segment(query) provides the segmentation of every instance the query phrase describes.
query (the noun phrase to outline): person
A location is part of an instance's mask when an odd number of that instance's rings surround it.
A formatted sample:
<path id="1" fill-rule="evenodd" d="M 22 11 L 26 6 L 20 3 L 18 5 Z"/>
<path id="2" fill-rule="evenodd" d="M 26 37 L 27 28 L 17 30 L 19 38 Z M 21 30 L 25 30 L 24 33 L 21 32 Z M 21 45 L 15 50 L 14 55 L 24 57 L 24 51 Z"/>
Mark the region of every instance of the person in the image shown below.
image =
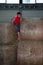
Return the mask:
<path id="1" fill-rule="evenodd" d="M 18 36 L 18 40 L 20 40 L 20 24 L 22 16 L 21 12 L 17 12 L 17 14 L 14 19 L 13 22 L 15 24 Z"/>

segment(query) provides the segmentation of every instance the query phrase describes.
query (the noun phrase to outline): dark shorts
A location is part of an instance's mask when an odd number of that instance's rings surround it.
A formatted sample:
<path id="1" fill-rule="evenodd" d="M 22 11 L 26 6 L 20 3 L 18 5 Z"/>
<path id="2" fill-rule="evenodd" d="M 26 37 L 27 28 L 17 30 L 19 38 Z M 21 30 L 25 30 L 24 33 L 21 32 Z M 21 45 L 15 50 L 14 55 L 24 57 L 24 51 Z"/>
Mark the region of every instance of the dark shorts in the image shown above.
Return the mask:
<path id="1" fill-rule="evenodd" d="M 17 33 L 18 32 L 20 32 L 20 24 L 16 24 Z"/>

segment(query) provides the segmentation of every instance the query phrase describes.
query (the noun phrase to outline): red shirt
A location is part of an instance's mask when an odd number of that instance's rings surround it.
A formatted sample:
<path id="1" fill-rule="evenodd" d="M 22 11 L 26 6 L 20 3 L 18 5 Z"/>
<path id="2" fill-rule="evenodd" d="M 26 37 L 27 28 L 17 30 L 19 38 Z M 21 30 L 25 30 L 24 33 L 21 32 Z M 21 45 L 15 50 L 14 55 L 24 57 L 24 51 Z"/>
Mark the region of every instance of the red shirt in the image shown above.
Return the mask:
<path id="1" fill-rule="evenodd" d="M 20 24 L 20 17 L 18 16 L 17 15 L 14 19 L 14 23 L 16 24 Z"/>

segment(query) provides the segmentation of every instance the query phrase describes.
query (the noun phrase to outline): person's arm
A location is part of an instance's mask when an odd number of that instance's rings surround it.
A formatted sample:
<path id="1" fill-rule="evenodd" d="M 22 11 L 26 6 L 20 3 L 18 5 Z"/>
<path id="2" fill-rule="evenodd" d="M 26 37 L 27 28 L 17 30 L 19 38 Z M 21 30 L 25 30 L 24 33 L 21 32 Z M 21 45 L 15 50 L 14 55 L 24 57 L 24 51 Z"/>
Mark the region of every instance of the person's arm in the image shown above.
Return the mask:
<path id="1" fill-rule="evenodd" d="M 10 17 L 10 23 L 12 23 L 12 25 L 15 18 L 14 16 L 12 17 Z"/>
<path id="2" fill-rule="evenodd" d="M 9 23 L 10 22 L 12 22 L 12 18 L 14 17 L 10 17 Z"/>

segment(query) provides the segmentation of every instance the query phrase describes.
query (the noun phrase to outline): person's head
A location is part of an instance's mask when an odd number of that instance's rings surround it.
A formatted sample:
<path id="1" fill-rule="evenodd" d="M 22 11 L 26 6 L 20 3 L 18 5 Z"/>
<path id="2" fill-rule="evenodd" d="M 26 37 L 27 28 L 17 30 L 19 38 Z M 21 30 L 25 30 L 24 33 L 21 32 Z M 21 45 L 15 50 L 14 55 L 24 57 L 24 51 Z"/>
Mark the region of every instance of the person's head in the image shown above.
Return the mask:
<path id="1" fill-rule="evenodd" d="M 17 12 L 17 15 L 21 17 L 22 15 L 22 13 L 21 12 Z"/>

